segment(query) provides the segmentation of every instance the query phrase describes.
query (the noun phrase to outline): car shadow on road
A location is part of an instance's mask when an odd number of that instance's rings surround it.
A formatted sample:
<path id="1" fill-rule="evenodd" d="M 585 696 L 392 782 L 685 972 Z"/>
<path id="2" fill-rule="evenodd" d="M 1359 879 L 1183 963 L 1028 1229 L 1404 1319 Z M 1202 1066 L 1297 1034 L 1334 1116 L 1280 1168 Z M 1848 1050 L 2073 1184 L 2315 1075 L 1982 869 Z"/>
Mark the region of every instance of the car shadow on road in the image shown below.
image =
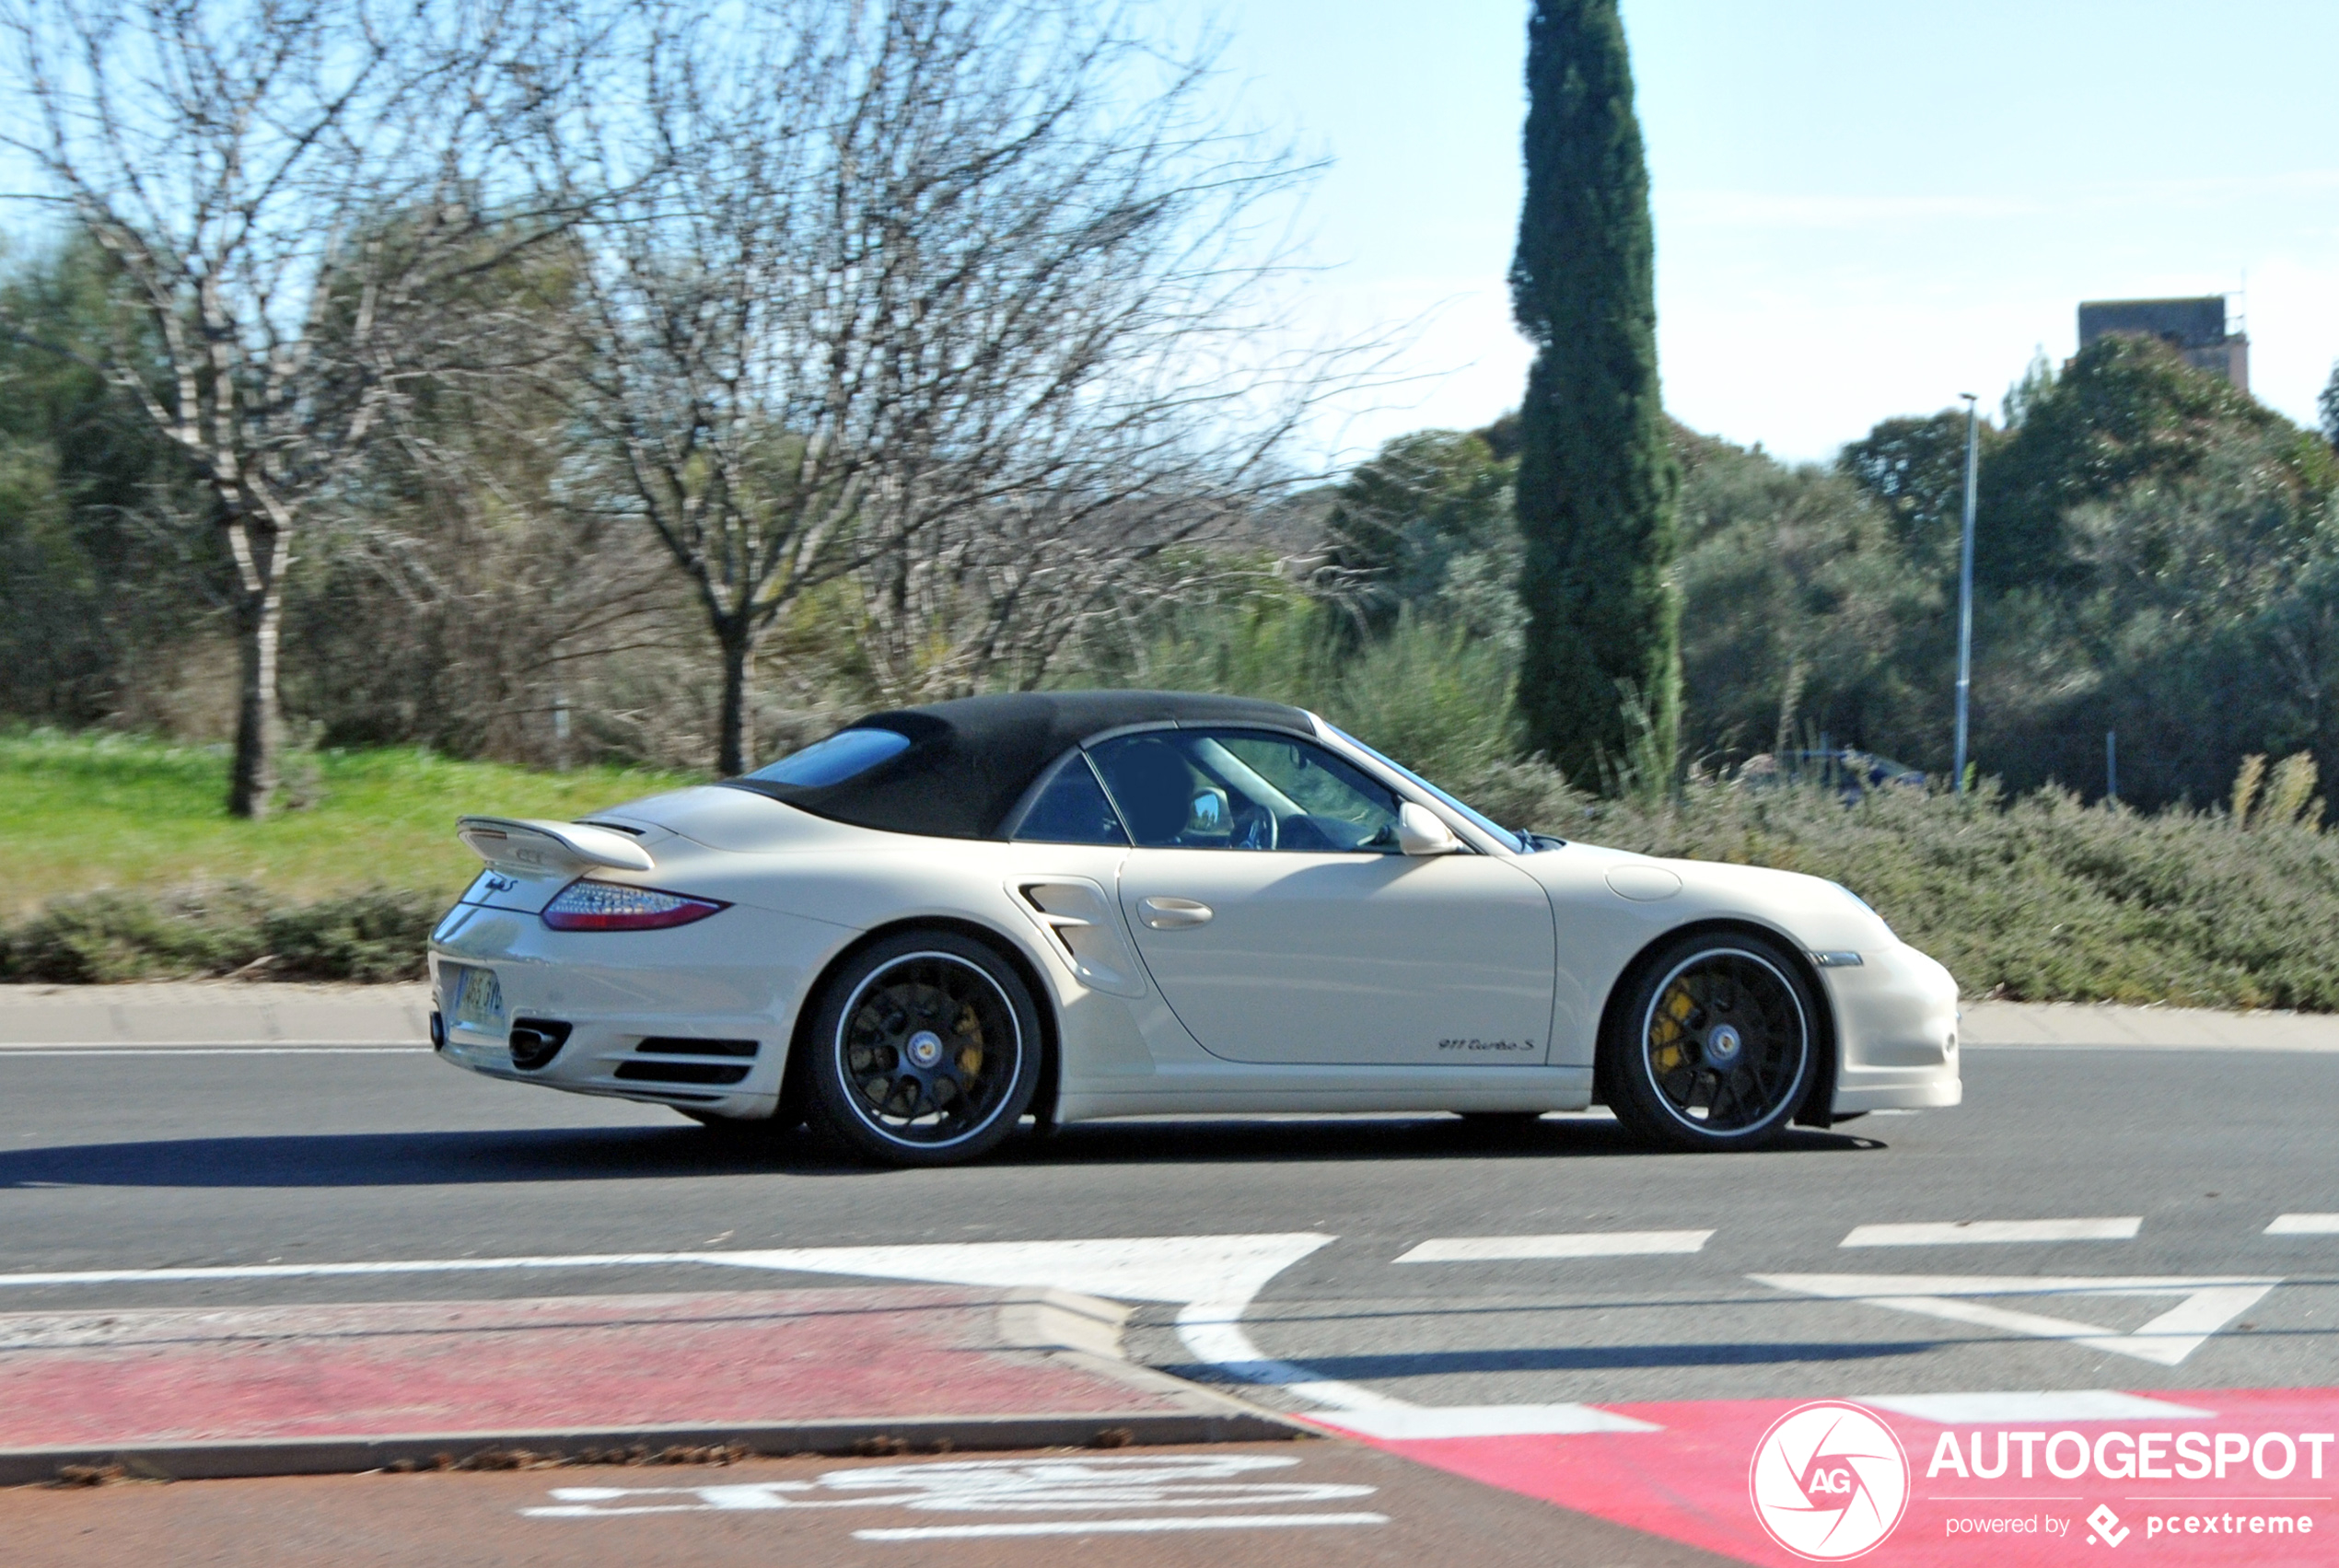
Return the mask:
<path id="1" fill-rule="evenodd" d="M 0 1190 L 48 1187 L 318 1188 L 632 1179 L 755 1174 L 784 1164 L 777 1153 L 741 1145 L 693 1127 L 527 1129 L 451 1132 L 233 1136 L 93 1144 L 0 1151 Z M 848 1168 L 833 1152 L 812 1156 L 837 1169 Z"/>
<path id="2" fill-rule="evenodd" d="M 1667 1156 L 1636 1143 L 1614 1120 L 1603 1114 L 1550 1116 L 1534 1121 L 1485 1124 L 1452 1116 L 1169 1119 L 1083 1123 L 1011 1145 L 997 1157 L 1021 1164 L 1070 1165 L 1267 1161 L 1292 1162 L 1367 1159 L 1496 1159 L 1717 1157 Z M 1885 1145 L 1875 1139 L 1831 1131 L 1794 1127 L 1764 1148 L 1728 1157 L 1745 1158 L 1785 1154 L 1881 1150 Z"/>
<path id="3" fill-rule="evenodd" d="M 681 1179 L 772 1174 L 805 1177 L 884 1174 L 808 1132 L 720 1132 L 681 1126 L 259 1135 L 134 1141 L 0 1150 L 0 1190 L 87 1187 L 167 1188 L 320 1188 Z M 1406 1159 L 1538 1159 L 1605 1156 L 1642 1153 L 1605 1118 L 1562 1118 L 1492 1130 L 1450 1117 L 1248 1120 L 1231 1119 L 1092 1123 L 1011 1139 L 988 1164 L 1035 1167 Z M 1881 1148 L 1875 1141 L 1797 1128 L 1765 1153 L 1844 1151 Z"/>

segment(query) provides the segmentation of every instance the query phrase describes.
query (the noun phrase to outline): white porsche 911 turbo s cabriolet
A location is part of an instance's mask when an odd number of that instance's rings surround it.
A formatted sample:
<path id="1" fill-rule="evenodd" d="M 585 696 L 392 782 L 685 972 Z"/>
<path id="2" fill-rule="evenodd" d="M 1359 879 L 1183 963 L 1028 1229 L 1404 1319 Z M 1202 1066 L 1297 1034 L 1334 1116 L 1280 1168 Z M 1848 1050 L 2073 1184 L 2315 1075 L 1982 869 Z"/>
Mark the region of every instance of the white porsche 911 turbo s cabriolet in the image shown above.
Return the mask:
<path id="1" fill-rule="evenodd" d="M 446 1060 L 498 1078 L 667 1105 L 709 1124 L 813 1120 L 876 1159 L 927 1166 L 978 1156 L 1030 1115 L 1048 1124 L 1140 1114 L 1431 1111 L 1527 1117 L 1602 1102 L 1642 1141 L 1682 1150 L 1733 1150 L 1871 1109 L 1959 1104 L 1957 987 L 1845 888 L 1807 876 L 1723 864 L 1665 860 L 1510 831 L 1306 711 L 1261 701 L 1180 693 L 1106 691 L 985 696 L 875 714 L 748 776 L 654 796 L 574 823 L 466 816 L 458 831 L 487 865 L 432 935 L 433 1041 Z"/>

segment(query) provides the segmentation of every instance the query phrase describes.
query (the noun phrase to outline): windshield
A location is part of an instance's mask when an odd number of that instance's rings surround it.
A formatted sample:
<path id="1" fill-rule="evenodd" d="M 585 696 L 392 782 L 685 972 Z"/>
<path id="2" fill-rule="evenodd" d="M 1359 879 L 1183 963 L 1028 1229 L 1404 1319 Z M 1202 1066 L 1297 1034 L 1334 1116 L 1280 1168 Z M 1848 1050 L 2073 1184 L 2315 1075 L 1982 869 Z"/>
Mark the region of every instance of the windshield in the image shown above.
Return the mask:
<path id="1" fill-rule="evenodd" d="M 1513 852 L 1525 854 L 1537 847 L 1530 837 L 1503 827 L 1438 786 L 1342 730 L 1326 724 L 1331 733 L 1426 792 Z"/>

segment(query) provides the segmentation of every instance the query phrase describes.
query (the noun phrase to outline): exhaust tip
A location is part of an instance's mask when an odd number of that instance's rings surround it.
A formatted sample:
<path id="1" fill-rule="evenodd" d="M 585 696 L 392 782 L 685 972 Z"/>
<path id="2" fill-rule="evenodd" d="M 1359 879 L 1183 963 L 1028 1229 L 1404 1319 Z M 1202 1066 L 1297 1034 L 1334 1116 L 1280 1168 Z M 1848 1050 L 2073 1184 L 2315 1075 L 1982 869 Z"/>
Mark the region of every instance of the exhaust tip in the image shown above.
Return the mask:
<path id="1" fill-rule="evenodd" d="M 508 1041 L 513 1066 L 523 1071 L 535 1071 L 549 1065 L 558 1054 L 572 1032 L 573 1026 L 568 1022 L 530 1018 L 517 1018 L 511 1027 Z"/>

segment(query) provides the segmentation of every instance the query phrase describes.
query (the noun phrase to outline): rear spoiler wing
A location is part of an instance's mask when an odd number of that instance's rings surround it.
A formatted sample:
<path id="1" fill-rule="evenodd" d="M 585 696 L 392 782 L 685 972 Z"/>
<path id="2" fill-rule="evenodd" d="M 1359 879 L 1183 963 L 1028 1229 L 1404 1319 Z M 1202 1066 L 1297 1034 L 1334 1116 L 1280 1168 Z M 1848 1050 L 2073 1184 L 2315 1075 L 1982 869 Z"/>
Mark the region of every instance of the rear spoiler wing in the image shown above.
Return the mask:
<path id="1" fill-rule="evenodd" d="M 655 862 L 646 849 L 626 835 L 609 829 L 551 820 L 466 816 L 458 819 L 458 837 L 490 866 L 529 873 L 563 872 L 577 875 L 599 867 L 644 873 L 652 869 Z"/>

